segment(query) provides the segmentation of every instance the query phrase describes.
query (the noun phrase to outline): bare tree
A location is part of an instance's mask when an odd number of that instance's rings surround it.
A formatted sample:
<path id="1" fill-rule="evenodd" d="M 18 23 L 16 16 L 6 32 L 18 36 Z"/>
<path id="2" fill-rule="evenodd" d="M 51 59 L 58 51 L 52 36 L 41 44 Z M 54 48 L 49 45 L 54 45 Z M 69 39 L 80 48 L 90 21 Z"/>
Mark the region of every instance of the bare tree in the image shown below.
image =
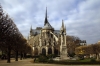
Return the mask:
<path id="1" fill-rule="evenodd" d="M 66 38 L 67 46 L 67 51 L 69 55 L 70 56 L 74 56 L 75 54 L 75 48 L 81 45 L 80 44 L 79 41 L 81 40 L 77 37 L 73 36 L 67 36 L 69 35 L 66 36 L 67 40 Z"/>
<path id="2" fill-rule="evenodd" d="M 3 13 L 3 10 L 1 6 L 0 7 L 0 49 L 7 51 L 7 62 L 10 63 L 10 58 L 11 50 L 14 50 L 16 54 L 15 53 L 16 57 L 17 58 L 15 58 L 17 62 L 18 60 L 18 51 L 19 51 L 23 52 L 21 51 L 26 47 L 24 46 L 26 42 L 27 41 L 23 40 L 23 36 L 22 35 L 15 24 L 14 23 L 12 19 L 6 14 Z M 20 48 L 24 47 L 23 48 L 23 49 Z M 8 49 L 5 49 L 6 48 Z"/>

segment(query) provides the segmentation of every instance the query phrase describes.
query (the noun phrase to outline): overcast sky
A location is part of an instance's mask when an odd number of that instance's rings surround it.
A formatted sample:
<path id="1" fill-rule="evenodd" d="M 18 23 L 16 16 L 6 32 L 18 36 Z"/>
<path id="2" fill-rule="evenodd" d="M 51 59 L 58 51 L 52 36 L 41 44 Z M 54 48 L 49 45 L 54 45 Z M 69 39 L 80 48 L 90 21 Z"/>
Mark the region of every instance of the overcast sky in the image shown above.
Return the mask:
<path id="1" fill-rule="evenodd" d="M 35 29 L 37 27 L 43 27 L 44 23 L 45 13 L 46 7 L 47 5 L 48 15 L 48 19 L 50 24 L 57 30 L 59 30 L 61 26 L 62 20 L 63 19 L 66 26 L 67 31 L 67 35 L 71 35 L 76 36 L 83 40 L 86 40 L 88 44 L 90 44 L 98 42 L 100 39 L 100 0 L 0 0 L 0 2 L 4 10 L 4 12 L 9 14 L 9 15 L 14 21 L 18 28 L 25 37 L 28 36 L 30 29 L 30 28 L 32 24 L 32 28 Z"/>

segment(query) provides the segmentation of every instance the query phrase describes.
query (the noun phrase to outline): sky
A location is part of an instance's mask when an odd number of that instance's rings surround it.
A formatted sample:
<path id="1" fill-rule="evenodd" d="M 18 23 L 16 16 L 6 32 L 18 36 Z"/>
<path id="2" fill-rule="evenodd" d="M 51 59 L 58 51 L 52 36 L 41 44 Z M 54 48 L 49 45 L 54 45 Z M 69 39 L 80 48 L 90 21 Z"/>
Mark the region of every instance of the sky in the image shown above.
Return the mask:
<path id="1" fill-rule="evenodd" d="M 23 35 L 23 36 L 27 37 L 29 35 L 31 24 L 33 29 L 37 28 L 35 27 L 43 27 L 44 25 L 45 14 L 46 8 L 47 7 L 48 16 L 48 20 L 49 22 L 55 30 L 60 30 L 60 29 L 62 22 L 62 18 L 64 21 L 65 26 L 66 24 L 66 29 L 67 35 L 75 36 L 80 38 L 82 40 L 86 40 L 87 42 L 87 44 L 92 44 L 97 43 L 100 39 L 100 25 L 99 27 L 100 23 L 100 0 L 0 0 L 0 2 L 3 8 L 4 12 L 4 13 L 9 14 L 9 15 L 13 20 L 14 22 L 17 26 L 20 31 Z"/>

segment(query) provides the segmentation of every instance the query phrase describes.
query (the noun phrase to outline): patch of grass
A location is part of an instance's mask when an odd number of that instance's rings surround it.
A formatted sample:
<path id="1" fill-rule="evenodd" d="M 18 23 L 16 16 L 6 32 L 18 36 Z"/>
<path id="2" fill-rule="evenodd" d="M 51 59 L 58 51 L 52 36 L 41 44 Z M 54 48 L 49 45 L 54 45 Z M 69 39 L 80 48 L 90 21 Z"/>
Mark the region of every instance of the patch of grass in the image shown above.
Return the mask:
<path id="1" fill-rule="evenodd" d="M 84 60 L 79 60 L 79 62 L 90 62 L 92 60 L 90 59 L 82 59 Z"/>

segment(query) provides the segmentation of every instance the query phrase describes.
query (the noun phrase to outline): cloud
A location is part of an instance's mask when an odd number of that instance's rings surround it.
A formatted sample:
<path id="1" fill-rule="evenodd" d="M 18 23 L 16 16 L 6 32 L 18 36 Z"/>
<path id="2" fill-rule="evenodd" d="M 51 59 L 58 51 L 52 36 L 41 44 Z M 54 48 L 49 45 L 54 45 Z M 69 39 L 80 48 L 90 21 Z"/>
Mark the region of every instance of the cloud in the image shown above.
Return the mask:
<path id="1" fill-rule="evenodd" d="M 55 29 L 59 30 L 61 26 L 62 22 L 62 18 L 63 19 L 65 24 L 66 24 L 67 34 L 70 35 L 77 36 L 81 39 L 84 40 L 86 39 L 88 44 L 95 43 L 100 40 L 99 33 L 100 35 L 100 25 L 99 27 L 100 23 L 100 18 L 99 20 L 100 16 L 100 0 L 8 0 L 10 1 L 6 0 L 3 0 L 0 2 L 3 7 L 4 11 L 6 11 L 14 21 L 17 26 L 21 32 L 24 36 L 28 36 L 31 25 L 32 25 L 33 29 L 34 29 L 39 26 L 42 27 L 43 27 L 44 23 L 45 13 L 46 6 L 47 6 L 48 14 L 48 19 L 50 23 Z"/>

